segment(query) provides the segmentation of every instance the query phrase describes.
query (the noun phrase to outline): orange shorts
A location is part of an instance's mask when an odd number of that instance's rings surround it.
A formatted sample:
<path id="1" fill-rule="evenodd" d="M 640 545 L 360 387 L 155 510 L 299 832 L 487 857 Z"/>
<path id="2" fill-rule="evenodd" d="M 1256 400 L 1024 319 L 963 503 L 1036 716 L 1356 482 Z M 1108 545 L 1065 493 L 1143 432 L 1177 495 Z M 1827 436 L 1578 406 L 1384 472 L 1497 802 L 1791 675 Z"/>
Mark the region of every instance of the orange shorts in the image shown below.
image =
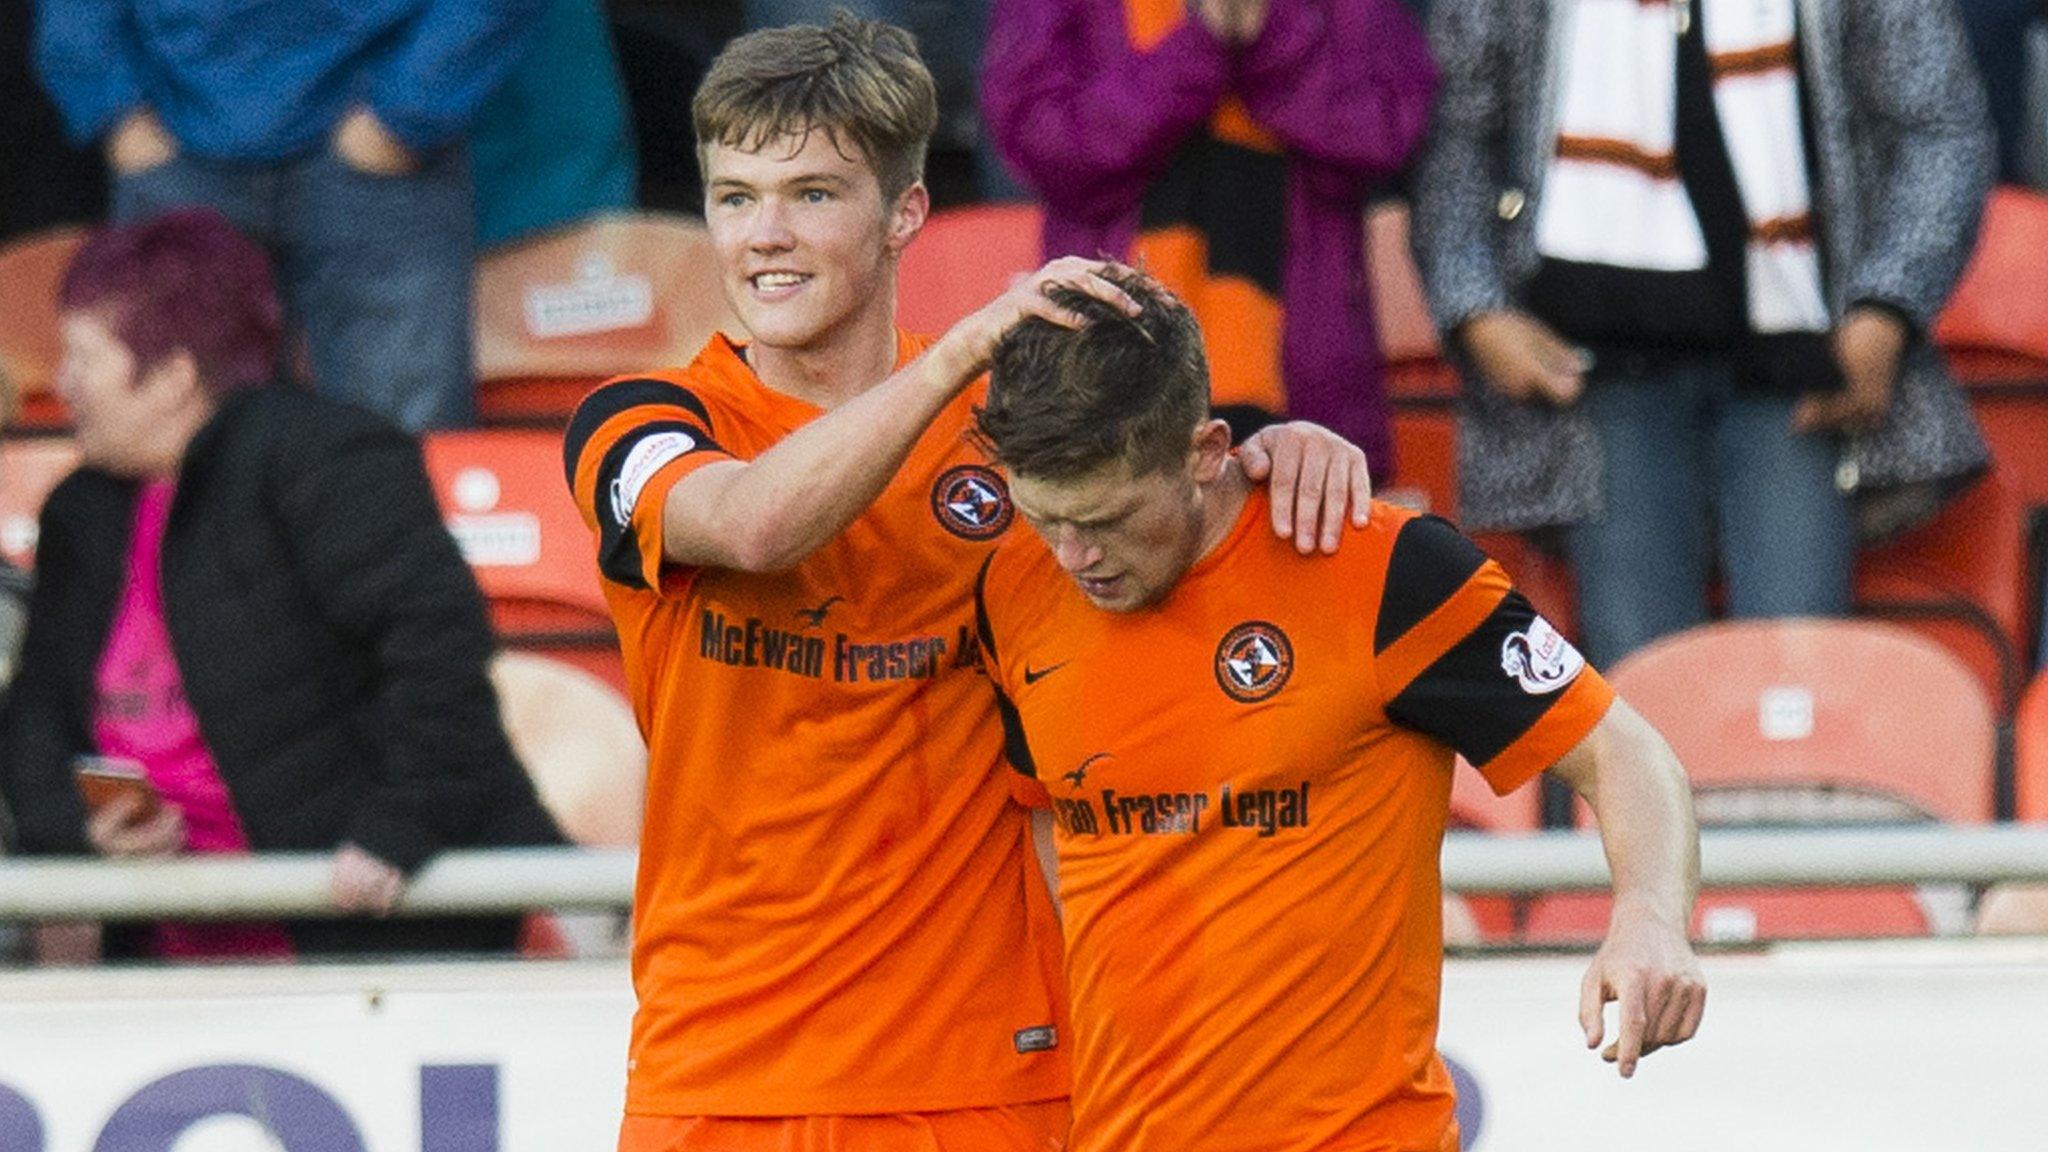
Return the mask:
<path id="1" fill-rule="evenodd" d="M 1064 1152 L 1071 1113 L 1066 1099 L 997 1107 L 937 1112 L 870 1115 L 781 1117 L 711 1117 L 625 1116 L 617 1152 Z"/>

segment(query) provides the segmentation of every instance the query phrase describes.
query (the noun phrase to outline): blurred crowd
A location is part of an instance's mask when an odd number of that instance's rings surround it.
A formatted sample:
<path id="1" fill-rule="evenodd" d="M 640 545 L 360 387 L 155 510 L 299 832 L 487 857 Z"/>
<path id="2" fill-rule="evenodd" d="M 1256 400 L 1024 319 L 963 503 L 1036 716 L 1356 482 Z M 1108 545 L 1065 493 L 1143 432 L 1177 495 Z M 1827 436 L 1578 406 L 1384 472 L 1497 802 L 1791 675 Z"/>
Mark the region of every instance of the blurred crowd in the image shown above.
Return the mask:
<path id="1" fill-rule="evenodd" d="M 275 850 L 330 851 L 336 904 L 375 917 L 432 855 L 451 846 L 560 843 L 564 836 L 517 765 L 488 676 L 494 637 L 474 579 L 442 526 L 413 436 L 475 424 L 472 276 L 478 257 L 609 211 L 703 212 L 687 100 L 720 45 L 740 31 L 855 10 L 914 30 L 940 90 L 929 182 L 937 207 L 1028 197 L 1045 209 L 1044 255 L 1107 255 L 1141 265 L 1192 305 L 1206 333 L 1218 409 L 1241 435 L 1284 416 L 1315 420 L 1365 448 L 1380 478 L 1396 465 L 1360 219 L 1369 200 L 1406 200 L 1425 297 L 1463 381 L 1459 472 L 1465 529 L 1526 533 L 1572 563 L 1587 655 L 1605 664 L 1722 609 L 1735 616 L 1845 616 L 1855 549 L 1926 518 L 1988 463 L 1985 446 L 1928 336 L 1971 251 L 1986 193 L 2048 167 L 2035 0 L 1674 0 L 1672 25 L 1646 25 L 1628 4 L 1539 5 L 1522 0 L 527 0 L 0 0 L 0 242 L 68 223 L 98 228 L 62 281 L 63 397 L 87 471 L 45 508 L 35 579 L 0 569 L 0 678 L 11 678 L 0 759 L 10 852 L 123 856 Z M 98 941 L 104 954 L 277 956 L 351 950 L 510 948 L 516 924 L 413 921 L 377 935 L 313 924 L 163 925 Z M 89 808 L 72 782 L 81 756 L 103 760 L 111 800 Z M 120 788 L 139 765 L 166 804 Z"/>

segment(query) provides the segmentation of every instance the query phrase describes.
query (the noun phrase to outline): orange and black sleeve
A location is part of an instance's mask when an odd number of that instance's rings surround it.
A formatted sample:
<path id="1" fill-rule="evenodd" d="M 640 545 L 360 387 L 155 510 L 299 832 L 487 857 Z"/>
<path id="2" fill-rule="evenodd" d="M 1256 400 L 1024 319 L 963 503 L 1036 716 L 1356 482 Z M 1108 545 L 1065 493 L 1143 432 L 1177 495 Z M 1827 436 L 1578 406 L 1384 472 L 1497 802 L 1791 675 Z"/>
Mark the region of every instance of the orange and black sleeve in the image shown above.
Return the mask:
<path id="1" fill-rule="evenodd" d="M 1375 661 L 1386 714 L 1395 722 L 1442 740 L 1478 768 L 1497 792 L 1507 793 L 1546 769 L 1583 739 L 1604 715 L 1614 696 L 1606 683 L 1512 585 L 1504 571 L 1467 538 L 1440 518 L 1424 516 L 1404 522 L 1391 550 L 1374 635 Z"/>

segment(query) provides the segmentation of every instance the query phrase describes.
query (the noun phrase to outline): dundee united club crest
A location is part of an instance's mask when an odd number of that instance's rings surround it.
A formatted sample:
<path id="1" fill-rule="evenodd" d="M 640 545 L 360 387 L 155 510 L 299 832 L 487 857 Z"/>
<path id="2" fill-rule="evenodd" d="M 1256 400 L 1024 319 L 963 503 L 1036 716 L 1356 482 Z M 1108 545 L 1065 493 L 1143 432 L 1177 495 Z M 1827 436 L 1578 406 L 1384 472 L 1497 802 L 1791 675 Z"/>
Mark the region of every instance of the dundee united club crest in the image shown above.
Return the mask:
<path id="1" fill-rule="evenodd" d="M 1291 643 L 1284 632 L 1275 625 L 1260 620 L 1239 624 L 1226 634 L 1217 649 L 1214 663 L 1217 682 L 1226 694 L 1240 703 L 1255 703 L 1271 698 L 1283 688 L 1293 672 L 1294 655 Z"/>
<path id="2" fill-rule="evenodd" d="M 977 542 L 995 539 L 1009 527 L 1014 515 L 1006 485 L 994 470 L 980 465 L 961 465 L 949 469 L 940 476 L 932 491 L 932 509 L 940 524 L 956 536 Z"/>

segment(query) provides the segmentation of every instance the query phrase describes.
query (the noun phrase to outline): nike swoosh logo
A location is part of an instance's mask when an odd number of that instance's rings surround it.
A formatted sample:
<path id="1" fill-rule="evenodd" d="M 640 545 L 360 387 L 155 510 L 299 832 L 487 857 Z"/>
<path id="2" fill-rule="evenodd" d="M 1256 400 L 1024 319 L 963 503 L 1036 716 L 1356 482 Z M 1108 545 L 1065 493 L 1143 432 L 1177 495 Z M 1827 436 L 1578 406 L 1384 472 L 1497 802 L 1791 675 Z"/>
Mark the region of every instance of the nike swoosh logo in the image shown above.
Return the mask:
<path id="1" fill-rule="evenodd" d="M 1033 669 L 1027 665 L 1024 674 L 1024 680 L 1027 685 L 1034 684 L 1046 676 L 1066 666 L 1068 662 L 1063 661 L 1053 665 L 1038 669 Z"/>

